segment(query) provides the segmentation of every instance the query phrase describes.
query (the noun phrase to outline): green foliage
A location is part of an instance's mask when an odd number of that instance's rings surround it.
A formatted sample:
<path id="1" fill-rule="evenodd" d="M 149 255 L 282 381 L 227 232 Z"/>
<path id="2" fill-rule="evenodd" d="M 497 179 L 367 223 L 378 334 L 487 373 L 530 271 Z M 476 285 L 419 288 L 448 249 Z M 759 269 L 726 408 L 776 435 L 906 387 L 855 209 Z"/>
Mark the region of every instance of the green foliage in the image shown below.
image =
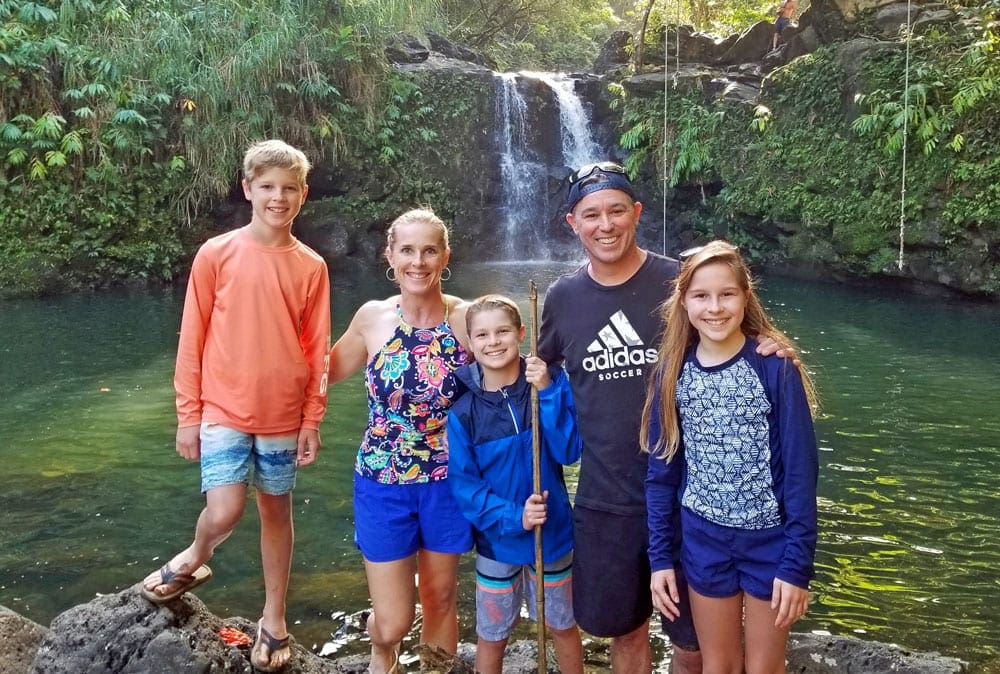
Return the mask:
<path id="1" fill-rule="evenodd" d="M 164 185 L 161 179 L 171 174 L 162 167 L 152 166 L 127 173 L 106 166 L 88 168 L 79 175 L 77 183 L 52 179 L 32 181 L 0 179 L 0 249 L 0 280 L 1 296 L 40 294 L 104 285 L 117 279 L 168 281 L 177 272 L 184 249 L 176 221 L 165 203 L 184 176 L 178 172 Z"/>
<path id="2" fill-rule="evenodd" d="M 1000 268 L 995 257 L 1000 235 L 1000 130 L 994 122 L 1000 115 L 996 84 L 999 65 L 993 24 L 986 22 L 985 38 L 971 42 L 958 35 L 928 35 L 910 74 L 915 111 L 906 120 L 893 105 L 902 99 L 900 53 L 884 50 L 869 57 L 862 71 L 870 107 L 852 124 L 842 91 L 849 85 L 834 48 L 824 48 L 772 73 L 766 82 L 761 104 L 753 108 L 689 99 L 667 106 L 668 154 L 662 157 L 663 102 L 622 98 L 623 131 L 620 143 L 632 152 L 627 164 L 634 175 L 654 167 L 659 176 L 666 164 L 671 187 L 716 181 L 719 194 L 702 207 L 688 227 L 703 231 L 724 231 L 755 259 L 808 261 L 865 275 L 896 273 L 902 176 L 898 148 L 892 144 L 893 125 L 910 124 L 911 146 L 921 150 L 910 154 L 903 212 L 907 222 L 906 249 L 934 251 L 934 264 L 946 269 L 984 268 L 977 289 L 995 294 L 1000 288 Z"/>
<path id="3" fill-rule="evenodd" d="M 961 152 L 970 135 L 974 136 L 987 125 L 995 126 L 996 113 L 1000 106 L 1000 33 L 993 22 L 987 22 L 980 39 L 969 43 L 965 33 L 957 34 L 934 32 L 912 38 L 909 87 L 903 91 L 904 79 L 898 76 L 906 67 L 904 53 L 884 53 L 866 63 L 866 76 L 876 84 L 874 90 L 856 98 L 869 109 L 854 122 L 853 128 L 860 135 L 874 138 L 888 155 L 899 154 L 906 139 L 927 156 L 944 146 L 955 152 Z"/>
<path id="4" fill-rule="evenodd" d="M 646 162 L 651 163 L 666 171 L 669 186 L 674 187 L 683 182 L 702 184 L 714 177 L 714 161 L 709 151 L 709 144 L 725 114 L 724 109 L 710 109 L 696 96 L 677 96 L 669 99 L 667 127 L 663 125 L 664 101 L 660 99 L 631 100 L 625 107 L 622 117 L 622 132 L 619 142 L 622 148 L 631 151 L 624 165 L 630 175 L 635 176 Z M 618 88 L 617 92 L 624 97 L 624 90 Z"/>
<path id="5" fill-rule="evenodd" d="M 771 108 L 791 111 L 797 123 L 811 124 L 820 119 L 839 119 L 842 114 L 842 105 L 840 95 L 844 85 L 844 71 L 837 62 L 835 47 L 823 47 L 813 53 L 796 59 L 794 63 L 773 72 L 764 83 L 765 95 L 771 103 Z"/>
<path id="6" fill-rule="evenodd" d="M 866 77 L 872 82 L 872 92 L 860 100 L 868 110 L 852 124 L 857 134 L 877 144 L 889 158 L 901 154 L 904 139 L 913 150 L 908 168 L 906 213 L 910 219 L 919 217 L 922 205 L 928 201 L 941 203 L 935 229 L 916 233 L 948 244 L 947 254 L 956 265 L 966 264 L 959 256 L 975 247 L 988 252 L 1000 236 L 1000 130 L 995 122 L 1000 116 L 1000 33 L 994 9 L 984 7 L 965 12 L 966 21 L 979 20 L 983 29 L 970 40 L 968 32 L 932 32 L 913 38 L 909 97 L 905 102 L 900 73 L 902 54 L 882 55 L 866 63 Z M 909 198 L 915 190 L 922 190 L 927 200 Z"/>
<path id="7" fill-rule="evenodd" d="M 389 80 L 390 92 L 381 121 L 373 138 L 375 142 L 373 148 L 380 163 L 390 165 L 404 161 L 406 153 L 412 143 L 430 143 L 437 139 L 437 133 L 422 125 L 427 117 L 433 112 L 433 108 L 424 102 L 422 93 L 417 84 L 412 81 L 396 77 Z"/>
<path id="8" fill-rule="evenodd" d="M 190 252 L 170 243 L 181 240 L 181 228 L 231 192 L 245 146 L 263 137 L 281 137 L 300 147 L 316 161 L 347 152 L 350 137 L 360 137 L 380 119 L 385 90 L 380 86 L 383 64 L 380 44 L 368 53 L 363 41 L 326 2 L 267 0 L 204 2 L 193 0 L 64 0 L 56 5 L 0 0 L 0 174 L 9 194 L 29 195 L 59 225 L 20 237 L 1 251 L 13 260 L 5 269 L 20 269 L 10 281 L 24 288 L 52 289 L 51 278 L 69 286 L 93 284 L 96 274 L 160 278 Z M 99 195 L 115 195 L 93 204 L 93 214 L 57 218 L 54 213 L 74 210 L 64 196 L 74 192 L 82 202 L 91 198 L 88 189 Z M 6 227 L 22 227 L 15 210 L 4 209 Z M 152 209 L 137 220 L 130 213 L 135 202 Z M 163 194 L 152 200 L 149 191 Z"/>
<path id="9" fill-rule="evenodd" d="M 556 70 L 588 67 L 593 61 L 600 47 L 617 23 L 605 0 L 577 0 L 573 2 L 562 0 L 483 0 L 473 3 L 462 0 L 439 0 L 449 35 L 462 42 L 486 52 L 496 60 L 502 69 L 543 69 Z"/>
<path id="10" fill-rule="evenodd" d="M 779 3 L 756 0 L 685 0 L 681 2 L 669 0 L 663 2 L 654 2 L 648 20 L 645 45 L 647 49 L 658 49 L 662 40 L 662 31 L 664 26 L 686 25 L 694 27 L 697 31 L 722 36 L 740 32 L 759 21 L 773 21 Z M 626 28 L 637 34 L 649 0 L 628 0 L 623 15 Z M 809 5 L 800 1 L 800 7 Z"/>

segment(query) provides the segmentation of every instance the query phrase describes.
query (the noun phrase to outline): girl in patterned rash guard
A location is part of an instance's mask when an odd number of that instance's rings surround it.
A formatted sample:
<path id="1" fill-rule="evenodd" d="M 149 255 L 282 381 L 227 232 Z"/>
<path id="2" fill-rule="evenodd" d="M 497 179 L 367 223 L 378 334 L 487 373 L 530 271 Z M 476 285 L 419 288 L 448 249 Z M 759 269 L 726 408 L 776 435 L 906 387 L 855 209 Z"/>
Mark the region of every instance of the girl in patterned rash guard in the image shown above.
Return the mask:
<path id="1" fill-rule="evenodd" d="M 797 369 L 792 361 L 756 354 L 754 335 L 766 334 L 788 341 L 769 321 L 754 290 L 748 268 L 735 247 L 716 240 L 684 257 L 674 292 L 664 306 L 665 332 L 643 414 L 641 442 L 650 453 L 646 485 L 653 604 L 667 616 L 678 616 L 678 594 L 670 552 L 676 507 L 681 509 L 682 564 L 688 579 L 692 614 L 702 650 L 705 671 L 783 672 L 788 630 L 807 610 L 817 534 L 816 490 L 818 462 L 812 418 L 816 397 L 807 371 Z"/>

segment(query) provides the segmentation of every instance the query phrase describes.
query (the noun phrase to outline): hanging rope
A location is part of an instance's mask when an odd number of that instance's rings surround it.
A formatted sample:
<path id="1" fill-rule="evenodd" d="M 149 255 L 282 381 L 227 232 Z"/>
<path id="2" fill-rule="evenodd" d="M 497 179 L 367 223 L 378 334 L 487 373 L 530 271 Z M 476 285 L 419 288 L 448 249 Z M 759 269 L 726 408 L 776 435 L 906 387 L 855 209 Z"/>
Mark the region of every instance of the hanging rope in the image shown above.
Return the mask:
<path id="1" fill-rule="evenodd" d="M 900 213 L 899 236 L 899 246 L 897 266 L 901 272 L 904 265 L 904 244 L 906 228 L 905 219 L 905 207 L 907 166 L 908 128 L 910 119 L 909 106 L 909 81 L 911 36 L 912 38 L 911 17 L 912 0 L 907 0 L 907 7 L 906 36 L 904 79 L 904 113 L 902 155 Z"/>
<path id="2" fill-rule="evenodd" d="M 662 165 L 661 209 L 662 215 L 662 255 L 667 256 L 667 189 L 668 185 L 667 168 L 667 135 L 668 131 L 667 110 L 668 85 L 667 74 L 669 59 L 667 46 L 668 42 L 667 25 L 664 20 L 664 60 L 663 83 L 663 114 L 662 145 L 661 149 Z"/>
<path id="3" fill-rule="evenodd" d="M 667 73 L 669 66 L 667 23 L 664 19 L 664 46 L 663 111 L 662 148 L 661 146 L 663 183 L 661 188 L 662 196 L 661 208 L 663 220 L 662 225 L 662 238 L 663 256 L 667 255 L 667 194 L 668 182 L 667 149 L 668 120 L 667 115 L 668 81 Z M 675 67 L 673 79 L 675 86 L 679 75 L 680 63 L 680 43 L 679 30 L 682 7 L 682 0 L 677 0 L 675 22 Z"/>

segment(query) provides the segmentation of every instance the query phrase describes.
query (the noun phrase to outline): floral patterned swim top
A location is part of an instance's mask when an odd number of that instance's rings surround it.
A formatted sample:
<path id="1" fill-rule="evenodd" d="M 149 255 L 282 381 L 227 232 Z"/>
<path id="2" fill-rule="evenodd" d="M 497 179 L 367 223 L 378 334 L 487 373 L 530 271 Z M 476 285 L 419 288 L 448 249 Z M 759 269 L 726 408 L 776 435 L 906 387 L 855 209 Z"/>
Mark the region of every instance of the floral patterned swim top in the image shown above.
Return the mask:
<path id="1" fill-rule="evenodd" d="M 433 328 L 414 328 L 406 324 L 398 304 L 396 308 L 399 323 L 392 337 L 368 363 L 364 371 L 369 405 L 368 426 L 357 456 L 355 470 L 361 476 L 386 484 L 412 484 L 441 480 L 447 477 L 448 456 L 445 427 L 448 410 L 456 395 L 457 382 L 452 373 L 469 358 L 448 323 L 447 309 L 443 322 Z"/>

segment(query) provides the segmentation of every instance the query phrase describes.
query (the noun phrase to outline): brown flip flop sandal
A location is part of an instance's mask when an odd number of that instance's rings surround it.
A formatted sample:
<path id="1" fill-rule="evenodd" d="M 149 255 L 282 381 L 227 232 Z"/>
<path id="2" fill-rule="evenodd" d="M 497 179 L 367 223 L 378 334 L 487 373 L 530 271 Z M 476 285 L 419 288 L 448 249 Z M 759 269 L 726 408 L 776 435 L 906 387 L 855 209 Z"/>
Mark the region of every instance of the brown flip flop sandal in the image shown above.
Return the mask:
<path id="1" fill-rule="evenodd" d="M 269 663 L 274 654 L 278 651 L 289 648 L 290 634 L 280 639 L 274 637 L 263 625 L 263 617 L 258 621 L 257 634 L 250 656 L 251 663 L 254 668 L 263 672 L 276 672 L 290 665 L 291 658 L 280 666 L 273 666 Z M 260 651 L 262 646 L 267 646 L 269 653 L 265 661 Z"/>
<path id="2" fill-rule="evenodd" d="M 155 604 L 164 604 L 195 588 L 211 579 L 212 571 L 207 565 L 203 564 L 192 574 L 171 570 L 169 563 L 163 565 L 160 569 L 160 582 L 156 585 L 172 585 L 176 586 L 174 590 L 162 595 L 155 592 L 155 588 L 151 590 L 142 585 L 139 590 L 145 598 Z"/>

